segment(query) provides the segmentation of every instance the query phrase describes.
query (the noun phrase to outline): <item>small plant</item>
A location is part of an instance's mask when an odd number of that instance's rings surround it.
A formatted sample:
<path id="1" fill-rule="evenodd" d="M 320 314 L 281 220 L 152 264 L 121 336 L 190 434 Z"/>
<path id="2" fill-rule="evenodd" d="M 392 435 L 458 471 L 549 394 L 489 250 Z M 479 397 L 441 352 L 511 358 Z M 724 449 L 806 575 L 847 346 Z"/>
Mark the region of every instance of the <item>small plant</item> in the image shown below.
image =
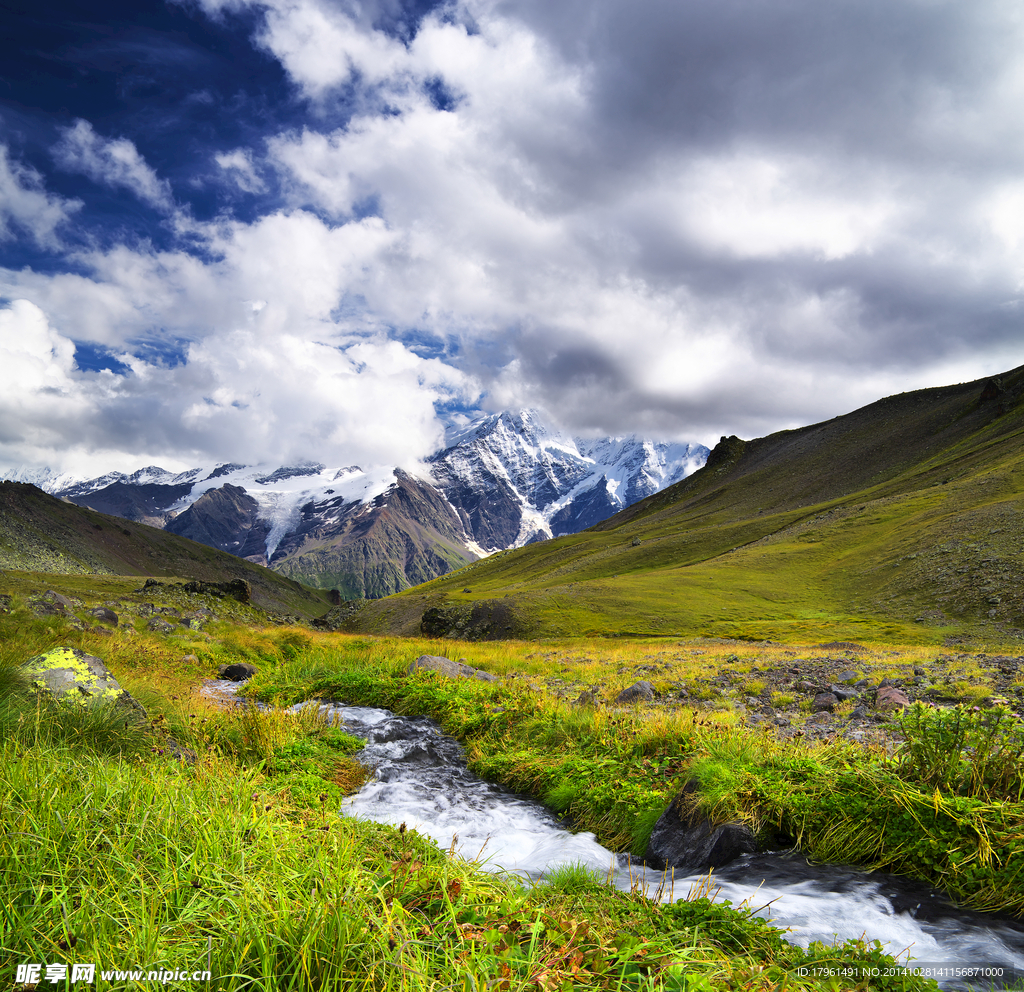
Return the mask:
<path id="1" fill-rule="evenodd" d="M 917 703 L 905 712 L 900 724 L 907 739 L 894 759 L 901 774 L 911 776 L 922 784 L 962 795 L 1020 801 L 1024 792 L 1024 723 L 1019 716 L 1000 706 L 984 711 L 959 705 L 948 709 L 933 710 Z"/>

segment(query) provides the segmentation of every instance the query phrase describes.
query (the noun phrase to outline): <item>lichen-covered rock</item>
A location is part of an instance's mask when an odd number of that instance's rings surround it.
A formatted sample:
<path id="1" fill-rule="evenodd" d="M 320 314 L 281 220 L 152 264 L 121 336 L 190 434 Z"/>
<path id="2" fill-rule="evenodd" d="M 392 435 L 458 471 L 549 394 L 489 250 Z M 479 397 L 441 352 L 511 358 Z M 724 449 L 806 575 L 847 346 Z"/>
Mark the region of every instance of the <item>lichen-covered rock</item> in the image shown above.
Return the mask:
<path id="1" fill-rule="evenodd" d="M 132 712 L 142 719 L 146 719 L 147 714 L 143 706 L 122 688 L 100 658 L 87 654 L 78 648 L 58 647 L 27 660 L 22 666 L 31 683 L 39 690 L 49 692 L 54 698 L 67 702 L 87 703 L 94 702 L 112 702 Z"/>
<path id="2" fill-rule="evenodd" d="M 466 664 L 443 657 L 423 655 L 414 660 L 408 667 L 407 671 L 411 674 L 418 670 L 432 670 L 450 678 L 466 677 L 491 682 L 498 681 L 497 677 L 485 671 L 476 669 Z"/>

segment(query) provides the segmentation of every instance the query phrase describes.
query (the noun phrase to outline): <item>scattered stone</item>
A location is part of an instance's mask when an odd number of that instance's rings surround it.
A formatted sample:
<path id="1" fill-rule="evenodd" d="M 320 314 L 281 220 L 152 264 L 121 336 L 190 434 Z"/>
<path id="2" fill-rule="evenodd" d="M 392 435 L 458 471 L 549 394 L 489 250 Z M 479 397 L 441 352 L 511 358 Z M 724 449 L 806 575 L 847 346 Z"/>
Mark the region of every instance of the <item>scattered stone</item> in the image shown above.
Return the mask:
<path id="1" fill-rule="evenodd" d="M 162 633 L 166 634 L 171 632 L 175 629 L 173 625 L 162 619 L 155 617 L 148 621 L 147 625 L 147 629 L 152 632 Z"/>
<path id="2" fill-rule="evenodd" d="M 595 690 L 584 690 L 575 701 L 573 705 L 579 707 L 595 708 L 600 704 L 600 700 Z"/>
<path id="3" fill-rule="evenodd" d="M 883 686 L 877 691 L 875 705 L 877 710 L 883 713 L 892 712 L 910 705 L 912 700 L 901 689 L 891 686 Z"/>
<path id="4" fill-rule="evenodd" d="M 846 688 L 836 685 L 831 685 L 828 690 L 836 697 L 838 701 L 843 702 L 858 698 L 858 694 L 856 690 L 852 688 Z"/>
<path id="5" fill-rule="evenodd" d="M 256 667 L 249 663 L 245 662 L 238 662 L 230 664 L 218 666 L 218 675 L 221 679 L 225 679 L 236 682 L 246 681 L 255 675 L 257 671 Z"/>
<path id="6" fill-rule="evenodd" d="M 859 705 L 854 709 L 849 718 L 851 721 L 856 720 L 865 720 L 868 716 L 868 711 L 865 705 Z"/>
<path id="7" fill-rule="evenodd" d="M 190 629 L 197 630 L 201 630 L 205 623 L 210 619 L 214 617 L 213 613 L 206 609 L 201 608 L 183 613 L 179 621 L 181 626 L 186 626 Z"/>
<path id="8" fill-rule="evenodd" d="M 839 683 L 852 683 L 856 681 L 860 678 L 860 673 L 854 670 L 847 670 L 836 676 L 836 681 Z"/>
<path id="9" fill-rule="evenodd" d="M 915 676 L 926 676 L 927 672 L 925 668 L 919 667 L 915 667 L 913 671 Z"/>
<path id="10" fill-rule="evenodd" d="M 64 611 L 71 611 L 76 608 L 76 603 L 69 598 L 55 592 L 49 589 L 42 597 L 42 601 Z"/>
<path id="11" fill-rule="evenodd" d="M 89 615 L 103 623 L 111 625 L 115 627 L 119 625 L 119 619 L 116 613 L 112 610 L 106 607 L 97 607 L 88 611 Z"/>
<path id="12" fill-rule="evenodd" d="M 498 678 L 492 674 L 452 660 L 444 657 L 423 655 L 411 662 L 407 669 L 408 674 L 412 674 L 418 670 L 435 671 L 448 678 L 475 678 L 482 681 L 497 682 Z"/>
<path id="13" fill-rule="evenodd" d="M 616 698 L 614 702 L 618 705 L 625 705 L 642 702 L 648 702 L 653 700 L 655 695 L 654 687 L 649 681 L 641 680 L 621 691 Z"/>
<path id="14" fill-rule="evenodd" d="M 33 614 L 41 618 L 54 616 L 63 618 L 80 631 L 85 629 L 85 624 L 75 616 L 72 611 L 78 604 L 69 598 L 50 590 L 41 597 L 29 600 L 29 607 Z"/>
<path id="15" fill-rule="evenodd" d="M 807 681 L 796 682 L 794 687 L 798 692 L 809 693 L 814 691 L 815 687 L 814 683 Z"/>
<path id="16" fill-rule="evenodd" d="M 808 723 L 822 725 L 826 725 L 832 723 L 832 714 L 827 710 L 823 710 L 816 712 L 808 719 Z"/>
<path id="17" fill-rule="evenodd" d="M 691 812 L 696 785 L 689 781 L 673 800 L 654 826 L 644 857 L 645 863 L 657 870 L 675 869 L 678 873 L 686 875 L 724 866 L 744 854 L 756 852 L 756 844 L 753 834 L 745 824 L 733 822 L 714 824 L 704 816 Z"/>
<path id="18" fill-rule="evenodd" d="M 817 712 L 826 711 L 831 712 L 838 701 L 837 697 L 831 692 L 822 692 L 815 695 L 812 704 L 812 711 Z"/>
<path id="19" fill-rule="evenodd" d="M 48 692 L 56 698 L 66 702 L 89 703 L 113 702 L 137 719 L 144 720 L 148 717 L 143 706 L 122 688 L 100 658 L 87 654 L 79 648 L 58 647 L 27 660 L 22 666 L 25 673 L 36 688 Z"/>

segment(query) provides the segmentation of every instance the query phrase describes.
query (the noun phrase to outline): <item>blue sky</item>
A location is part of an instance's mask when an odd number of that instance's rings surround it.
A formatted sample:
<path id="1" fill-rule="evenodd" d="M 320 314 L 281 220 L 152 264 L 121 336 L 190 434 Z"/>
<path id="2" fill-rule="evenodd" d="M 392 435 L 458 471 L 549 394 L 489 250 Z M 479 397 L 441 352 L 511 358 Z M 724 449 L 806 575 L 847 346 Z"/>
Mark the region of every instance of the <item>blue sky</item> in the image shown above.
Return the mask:
<path id="1" fill-rule="evenodd" d="M 7 5 L 0 52 L 0 469 L 41 465 L 84 473 L 156 462 L 173 469 L 211 460 L 413 465 L 441 441 L 444 417 L 460 411 L 536 405 L 569 430 L 713 442 L 724 432 L 750 437 L 840 414 L 889 392 L 979 377 L 1020 365 L 1024 239 L 1024 16 L 1015 2 L 925 0 L 661 0 L 370 2 L 298 0 Z"/>

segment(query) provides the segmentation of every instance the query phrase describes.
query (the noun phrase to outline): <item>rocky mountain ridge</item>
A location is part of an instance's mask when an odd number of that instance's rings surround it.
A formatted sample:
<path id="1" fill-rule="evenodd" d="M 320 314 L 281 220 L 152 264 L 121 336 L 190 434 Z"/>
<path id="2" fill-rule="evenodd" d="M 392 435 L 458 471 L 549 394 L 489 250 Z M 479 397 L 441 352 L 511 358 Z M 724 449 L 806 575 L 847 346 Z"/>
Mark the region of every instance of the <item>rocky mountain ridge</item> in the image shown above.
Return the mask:
<path id="1" fill-rule="evenodd" d="M 592 439 L 574 438 L 551 427 L 533 410 L 497 414 L 448 429 L 445 446 L 414 473 L 390 466 L 329 468 L 319 463 L 284 466 L 224 464 L 201 466 L 176 474 L 152 465 L 129 474 L 111 473 L 89 480 L 41 472 L 8 473 L 8 478 L 34 484 L 65 501 L 157 527 L 272 568 L 316 588 L 337 589 L 346 599 L 375 598 L 415 585 L 497 551 L 579 531 L 689 475 L 703 465 L 709 450 L 701 445 L 655 441 L 633 435 Z"/>

